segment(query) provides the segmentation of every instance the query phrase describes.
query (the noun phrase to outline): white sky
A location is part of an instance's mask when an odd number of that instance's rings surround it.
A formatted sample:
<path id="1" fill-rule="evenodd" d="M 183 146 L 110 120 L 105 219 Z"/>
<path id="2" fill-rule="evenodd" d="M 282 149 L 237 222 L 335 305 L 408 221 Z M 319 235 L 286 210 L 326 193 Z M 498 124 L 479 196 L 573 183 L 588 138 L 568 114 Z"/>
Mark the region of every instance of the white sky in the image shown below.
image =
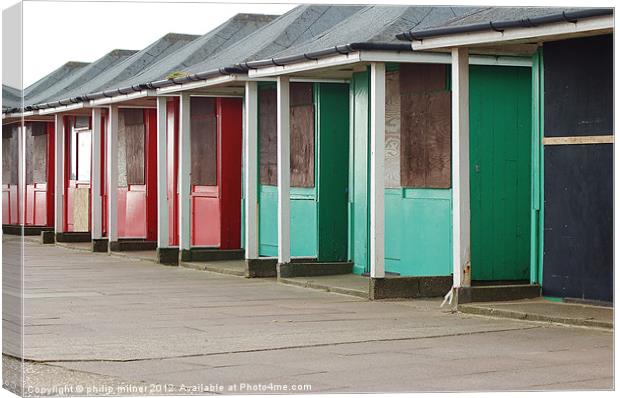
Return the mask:
<path id="1" fill-rule="evenodd" d="M 239 12 L 247 13 L 282 14 L 296 6 L 292 4 L 187 3 L 161 2 L 90 2 L 24 1 L 23 80 L 24 88 L 68 61 L 92 62 L 113 49 L 141 50 L 164 35 L 170 32 L 203 35 Z"/>
<path id="2" fill-rule="evenodd" d="M 92 62 L 115 48 L 140 50 L 169 32 L 203 35 L 238 12 L 249 13 L 281 14 L 293 8 L 299 0 L 239 0 L 235 3 L 204 0 L 135 0 L 128 1 L 110 0 L 25 0 L 23 11 L 23 83 L 26 87 L 68 61 Z M 305 0 L 314 3 L 390 4 L 427 5 L 498 5 L 499 0 L 348 0 Z M 544 5 L 563 6 L 575 6 L 576 0 L 546 0 Z M 541 5 L 539 0 L 520 0 L 519 4 L 510 5 L 532 6 Z M 587 6 L 609 6 L 610 1 L 591 0 Z M 13 1 L 9 0 L 3 7 L 10 5 Z"/>

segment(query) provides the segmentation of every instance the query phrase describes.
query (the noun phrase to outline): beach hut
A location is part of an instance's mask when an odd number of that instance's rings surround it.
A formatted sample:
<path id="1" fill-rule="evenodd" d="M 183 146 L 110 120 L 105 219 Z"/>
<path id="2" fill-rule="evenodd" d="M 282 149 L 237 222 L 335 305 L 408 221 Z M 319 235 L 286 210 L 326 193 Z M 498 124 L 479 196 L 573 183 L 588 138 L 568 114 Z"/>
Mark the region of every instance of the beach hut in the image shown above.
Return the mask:
<path id="1" fill-rule="evenodd" d="M 468 54 L 489 53 L 493 54 L 520 51 L 530 45 L 533 56 L 532 81 L 532 102 L 533 106 L 531 159 L 530 234 L 530 283 L 542 285 L 542 295 L 575 300 L 612 302 L 613 296 L 613 9 L 607 9 L 511 10 L 498 8 L 486 10 L 476 16 L 429 29 L 416 29 L 402 34 L 401 38 L 410 40 L 415 51 L 451 51 L 454 62 Z M 471 263 L 471 274 L 475 277 L 479 265 L 474 254 L 474 184 L 468 187 L 462 173 L 455 183 L 462 190 L 458 199 L 461 211 L 453 216 L 454 223 L 461 226 L 453 238 L 462 249 L 454 254 L 455 285 L 460 302 L 471 300 L 474 291 L 463 277 Z M 467 80 L 460 80 L 458 94 L 453 97 L 458 106 L 453 116 L 457 128 L 453 135 L 459 144 L 457 150 L 461 156 L 475 153 L 471 142 L 462 139 L 468 127 L 458 109 L 472 108 L 474 96 L 471 77 L 468 85 Z M 471 256 L 465 249 L 471 245 Z M 467 165 L 462 163 L 460 167 L 465 171 Z M 466 213 L 469 203 L 471 215 Z"/>

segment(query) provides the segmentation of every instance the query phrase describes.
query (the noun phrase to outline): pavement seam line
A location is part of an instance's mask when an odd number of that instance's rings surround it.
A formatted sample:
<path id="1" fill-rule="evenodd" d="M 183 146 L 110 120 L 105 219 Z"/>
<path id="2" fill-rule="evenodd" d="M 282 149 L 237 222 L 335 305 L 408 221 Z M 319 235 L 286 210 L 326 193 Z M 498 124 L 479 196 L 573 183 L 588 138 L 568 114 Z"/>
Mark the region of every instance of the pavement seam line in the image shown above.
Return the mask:
<path id="1" fill-rule="evenodd" d="M 52 359 L 48 360 L 24 359 L 26 361 L 37 363 L 52 363 L 105 362 L 123 363 L 156 360 L 162 360 L 192 358 L 220 355 L 249 353 L 287 350 L 292 349 L 299 349 L 357 344 L 380 342 L 384 342 L 432 339 L 450 337 L 468 336 L 475 335 L 537 329 L 545 327 L 542 325 L 535 326 L 490 330 L 476 331 L 427 336 L 377 339 L 329 343 L 321 343 L 305 345 L 296 345 L 280 347 L 251 349 L 247 350 L 237 350 L 197 354 L 193 354 L 165 357 L 135 358 L 135 359 L 71 359 Z M 20 358 L 7 354 L 2 354 L 11 356 L 18 359 Z"/>

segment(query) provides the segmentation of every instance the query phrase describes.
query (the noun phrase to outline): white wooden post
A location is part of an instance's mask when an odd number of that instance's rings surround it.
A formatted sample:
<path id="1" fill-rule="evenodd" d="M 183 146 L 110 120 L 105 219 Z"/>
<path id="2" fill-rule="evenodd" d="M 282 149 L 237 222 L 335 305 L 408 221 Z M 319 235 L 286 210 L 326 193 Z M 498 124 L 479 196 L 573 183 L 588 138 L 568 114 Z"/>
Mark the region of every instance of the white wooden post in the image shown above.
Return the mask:
<path id="1" fill-rule="evenodd" d="M 453 284 L 455 288 L 462 287 L 467 287 L 471 285 L 470 247 L 470 191 L 469 180 L 470 176 L 469 163 L 469 67 L 468 48 L 453 48 L 451 69 L 452 79 L 452 196 L 453 254 Z"/>
<path id="2" fill-rule="evenodd" d="M 102 162 L 101 161 L 101 115 L 102 113 L 100 108 L 92 108 L 91 150 L 91 234 L 93 240 L 102 238 L 102 212 L 101 171 Z"/>
<path id="3" fill-rule="evenodd" d="M 289 76 L 277 76 L 277 173 L 278 195 L 278 262 L 282 264 L 290 263 L 290 119 Z"/>
<path id="4" fill-rule="evenodd" d="M 167 97 L 157 97 L 157 212 L 158 216 L 157 239 L 157 245 L 160 249 L 169 247 L 169 215 L 168 211 L 169 207 L 167 173 Z"/>
<path id="5" fill-rule="evenodd" d="M 244 178 L 245 186 L 245 253 L 246 259 L 254 259 L 258 258 L 258 211 L 257 207 L 258 203 L 257 197 L 258 163 L 258 134 L 257 130 L 258 118 L 258 101 L 257 82 L 246 81 L 245 100 L 245 146 L 244 150 L 245 158 L 245 174 Z"/>
<path id="6" fill-rule="evenodd" d="M 385 63 L 371 63 L 370 100 L 370 278 L 381 278 L 385 277 L 384 254 L 384 168 L 385 130 Z"/>
<path id="7" fill-rule="evenodd" d="M 64 207 L 63 203 L 64 193 L 64 142 L 65 138 L 64 133 L 64 117 L 60 114 L 55 114 L 55 134 L 54 138 L 55 146 L 54 185 L 54 229 L 56 234 L 64 232 Z"/>
<path id="8" fill-rule="evenodd" d="M 118 129 L 118 108 L 116 104 L 109 107 L 107 136 L 107 182 L 108 216 L 107 231 L 108 239 L 110 246 L 114 242 L 118 242 L 117 217 L 118 174 L 118 147 L 117 143 Z"/>
<path id="9" fill-rule="evenodd" d="M 183 93 L 180 98 L 179 151 L 178 165 L 179 169 L 178 179 L 179 183 L 179 250 L 189 250 L 191 246 L 190 243 L 191 230 L 190 197 L 190 169 L 191 165 L 190 160 L 190 98 L 189 94 Z"/>

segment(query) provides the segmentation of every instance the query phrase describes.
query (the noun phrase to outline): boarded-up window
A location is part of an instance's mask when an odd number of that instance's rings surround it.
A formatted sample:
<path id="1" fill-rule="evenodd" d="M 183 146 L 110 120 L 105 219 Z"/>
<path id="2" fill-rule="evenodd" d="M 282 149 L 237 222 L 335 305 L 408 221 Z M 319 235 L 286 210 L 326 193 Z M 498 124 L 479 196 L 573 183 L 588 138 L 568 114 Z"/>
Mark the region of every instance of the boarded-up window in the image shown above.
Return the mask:
<path id="1" fill-rule="evenodd" d="M 290 160 L 291 182 L 291 187 L 314 187 L 314 120 L 313 83 L 292 83 L 290 87 L 290 100 L 291 152 Z M 259 90 L 259 121 L 260 143 L 260 183 L 266 185 L 277 185 L 277 98 L 275 88 Z"/>
<path id="2" fill-rule="evenodd" d="M 313 83 L 292 83 L 290 89 L 290 120 L 291 132 L 290 175 L 292 187 L 314 187 L 314 117 L 313 94 Z"/>
<path id="3" fill-rule="evenodd" d="M 18 138 L 17 125 L 3 125 L 2 128 L 2 183 L 14 185 L 18 183 L 18 144 L 17 140 Z"/>
<path id="4" fill-rule="evenodd" d="M 26 125 L 25 149 L 26 183 L 28 185 L 35 183 L 45 183 L 47 180 L 47 134 L 46 123 L 42 122 L 34 122 Z"/>
<path id="5" fill-rule="evenodd" d="M 126 181 L 128 185 L 141 185 L 145 184 L 145 129 L 143 111 L 142 109 L 121 109 L 119 112 L 119 135 L 122 128 L 124 131 L 125 151 Z M 122 159 L 121 154 L 119 151 L 119 159 Z M 121 146 L 119 141 L 119 147 Z"/>
<path id="6" fill-rule="evenodd" d="M 217 123 L 215 105 L 215 99 L 207 97 L 192 97 L 190 104 L 190 114 L 191 126 L 190 130 L 191 154 L 191 185 L 212 186 L 217 185 Z"/>
<path id="7" fill-rule="evenodd" d="M 259 90 L 259 124 L 260 144 L 259 142 L 260 150 L 260 183 L 264 185 L 277 185 L 277 96 L 275 88 L 267 88 Z"/>
<path id="8" fill-rule="evenodd" d="M 400 106 L 399 71 L 386 72 L 386 93 L 385 116 L 385 154 L 384 175 L 386 188 L 397 188 L 401 186 L 400 175 L 400 125 L 401 121 Z"/>
<path id="9" fill-rule="evenodd" d="M 449 188 L 451 183 L 451 102 L 450 92 L 446 90 L 446 69 L 445 65 L 427 64 L 400 64 L 401 130 L 401 183 L 402 187 L 421 188 Z"/>

